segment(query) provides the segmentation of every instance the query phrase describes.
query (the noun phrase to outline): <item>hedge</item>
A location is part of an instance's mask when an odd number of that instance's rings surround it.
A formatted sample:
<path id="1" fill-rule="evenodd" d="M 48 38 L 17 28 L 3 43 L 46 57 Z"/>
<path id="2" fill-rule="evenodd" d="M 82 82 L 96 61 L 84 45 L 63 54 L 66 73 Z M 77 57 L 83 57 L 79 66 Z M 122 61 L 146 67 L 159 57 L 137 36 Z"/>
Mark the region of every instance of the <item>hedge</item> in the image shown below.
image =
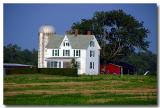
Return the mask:
<path id="1" fill-rule="evenodd" d="M 77 69 L 76 68 L 72 69 L 74 68 L 39 68 L 38 71 L 38 73 L 47 74 L 54 75 L 58 75 L 71 76 L 77 76 Z"/>
<path id="2" fill-rule="evenodd" d="M 14 68 L 10 69 L 5 69 L 5 73 L 6 75 L 15 74 L 33 74 L 38 73 L 42 74 L 57 75 L 72 76 L 78 76 L 77 71 L 77 69 L 76 68 L 72 69 L 74 68 Z"/>
<path id="3" fill-rule="evenodd" d="M 12 74 L 33 74 L 37 73 L 37 69 L 35 68 L 12 68 L 10 69 L 5 69 L 5 74 L 9 75 Z"/>

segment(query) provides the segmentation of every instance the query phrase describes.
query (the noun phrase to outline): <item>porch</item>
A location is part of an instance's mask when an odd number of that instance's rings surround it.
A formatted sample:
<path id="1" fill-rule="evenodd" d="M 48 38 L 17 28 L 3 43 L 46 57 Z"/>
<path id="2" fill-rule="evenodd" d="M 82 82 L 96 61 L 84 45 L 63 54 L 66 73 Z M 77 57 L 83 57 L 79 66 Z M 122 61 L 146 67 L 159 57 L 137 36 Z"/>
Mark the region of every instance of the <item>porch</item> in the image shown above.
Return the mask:
<path id="1" fill-rule="evenodd" d="M 69 58 L 64 58 L 66 57 L 63 58 L 55 57 L 51 57 L 46 59 L 47 64 L 47 68 L 71 68 L 72 66 L 72 59 L 75 59 L 71 57 Z"/>

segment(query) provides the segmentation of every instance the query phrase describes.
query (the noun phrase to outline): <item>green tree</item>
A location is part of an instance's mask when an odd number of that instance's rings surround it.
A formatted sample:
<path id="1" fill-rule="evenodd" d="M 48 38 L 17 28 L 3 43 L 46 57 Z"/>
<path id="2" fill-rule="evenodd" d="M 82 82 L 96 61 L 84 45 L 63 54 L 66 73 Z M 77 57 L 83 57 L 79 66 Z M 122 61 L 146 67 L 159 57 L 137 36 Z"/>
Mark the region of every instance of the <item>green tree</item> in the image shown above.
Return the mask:
<path id="1" fill-rule="evenodd" d="M 121 59 L 120 61 L 127 62 L 135 66 L 136 66 L 137 75 L 138 74 L 143 74 L 147 71 L 149 71 L 149 74 L 153 74 L 156 75 L 157 73 L 157 55 L 152 53 L 153 52 L 147 51 L 145 52 L 132 53 L 130 56 L 127 56 Z"/>
<path id="2" fill-rule="evenodd" d="M 79 29 L 80 33 L 85 34 L 86 34 L 86 31 L 89 30 L 95 35 L 102 49 L 101 52 L 101 58 L 108 60 L 116 61 L 120 59 L 125 56 L 129 55 L 136 50 L 134 49 L 137 48 L 146 51 L 149 46 L 149 42 L 145 40 L 148 36 L 149 30 L 144 27 L 143 22 L 138 21 L 137 19 L 130 15 L 125 13 L 123 10 L 114 10 L 112 11 L 105 12 L 103 11 L 99 12 L 95 12 L 92 18 L 90 19 L 82 19 L 80 22 L 74 23 L 73 24 L 70 31 L 72 33 L 71 31 L 74 31 L 74 29 Z"/>
<path id="3" fill-rule="evenodd" d="M 4 63 L 14 63 L 27 64 L 37 66 L 38 58 L 38 51 L 35 49 L 34 49 L 31 51 L 27 49 L 22 50 L 21 47 L 17 46 L 19 45 L 13 44 L 9 44 L 6 46 L 4 46 Z"/>
<path id="4" fill-rule="evenodd" d="M 72 69 L 73 68 L 77 68 L 77 64 L 75 60 L 76 59 L 72 59 L 71 64 Z"/>

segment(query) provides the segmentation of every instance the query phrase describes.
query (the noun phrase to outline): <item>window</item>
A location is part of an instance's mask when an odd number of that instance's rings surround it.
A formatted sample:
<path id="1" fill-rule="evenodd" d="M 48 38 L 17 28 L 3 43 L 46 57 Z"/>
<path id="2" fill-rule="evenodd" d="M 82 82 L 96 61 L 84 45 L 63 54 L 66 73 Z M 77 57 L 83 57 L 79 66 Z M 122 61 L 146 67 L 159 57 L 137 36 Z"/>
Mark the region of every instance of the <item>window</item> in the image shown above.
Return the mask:
<path id="1" fill-rule="evenodd" d="M 80 50 L 74 50 L 74 56 L 78 56 L 76 57 L 80 56 Z"/>
<path id="2" fill-rule="evenodd" d="M 92 69 L 92 62 L 90 62 L 90 69 Z"/>
<path id="3" fill-rule="evenodd" d="M 74 51 L 74 57 L 75 55 L 75 49 Z"/>
<path id="4" fill-rule="evenodd" d="M 51 68 L 53 68 L 53 63 L 55 62 L 51 62 Z"/>
<path id="5" fill-rule="evenodd" d="M 94 69 L 94 62 L 90 62 L 90 69 Z"/>
<path id="6" fill-rule="evenodd" d="M 90 57 L 94 57 L 95 55 L 95 51 L 90 50 Z"/>
<path id="7" fill-rule="evenodd" d="M 63 46 L 70 46 L 69 42 L 65 42 L 67 41 L 63 42 Z"/>
<path id="8" fill-rule="evenodd" d="M 80 56 L 80 49 L 79 51 L 79 58 Z"/>
<path id="9" fill-rule="evenodd" d="M 64 51 L 66 50 L 63 50 L 63 57 L 64 55 Z"/>
<path id="10" fill-rule="evenodd" d="M 61 68 L 61 61 L 59 61 L 59 68 Z"/>
<path id="11" fill-rule="evenodd" d="M 57 63 L 59 62 L 55 61 L 53 63 L 53 68 L 57 68 Z M 52 62 L 51 61 L 51 63 L 52 63 Z"/>
<path id="12" fill-rule="evenodd" d="M 59 56 L 59 49 L 55 49 L 53 50 L 52 51 L 52 56 Z"/>
<path id="13" fill-rule="evenodd" d="M 54 50 L 52 50 L 52 56 L 54 56 Z"/>
<path id="14" fill-rule="evenodd" d="M 47 68 L 50 68 L 50 62 L 48 60 L 47 64 Z"/>
<path id="15" fill-rule="evenodd" d="M 66 46 L 69 46 L 69 44 L 70 43 L 66 42 Z"/>
<path id="16" fill-rule="evenodd" d="M 93 63 L 93 70 L 94 68 L 94 61 Z"/>
<path id="17" fill-rule="evenodd" d="M 78 50 L 76 50 L 76 56 L 78 56 Z"/>
<path id="18" fill-rule="evenodd" d="M 94 41 L 90 41 L 90 47 L 94 47 Z"/>
<path id="19" fill-rule="evenodd" d="M 70 56 L 70 50 L 63 50 L 63 56 Z"/>
<path id="20" fill-rule="evenodd" d="M 59 55 L 58 54 L 58 50 L 55 50 L 55 56 Z"/>

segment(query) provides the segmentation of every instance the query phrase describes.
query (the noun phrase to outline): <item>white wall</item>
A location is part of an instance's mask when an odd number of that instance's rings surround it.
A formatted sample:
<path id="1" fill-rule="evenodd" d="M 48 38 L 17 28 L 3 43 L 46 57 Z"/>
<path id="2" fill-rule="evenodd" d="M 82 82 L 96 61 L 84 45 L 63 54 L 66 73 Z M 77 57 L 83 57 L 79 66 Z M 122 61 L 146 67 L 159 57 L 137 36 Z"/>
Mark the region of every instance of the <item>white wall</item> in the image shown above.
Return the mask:
<path id="1" fill-rule="evenodd" d="M 86 72 L 86 64 L 87 66 L 86 61 L 86 50 L 85 49 L 81 49 L 80 54 L 80 58 L 78 59 L 80 62 L 80 69 L 78 70 L 78 74 L 85 74 Z"/>
<path id="2" fill-rule="evenodd" d="M 94 47 L 90 47 L 90 44 L 89 47 L 87 48 L 86 55 L 86 59 L 87 57 L 86 62 L 87 66 L 86 64 L 86 70 L 87 74 L 91 75 L 95 75 L 99 74 L 99 67 L 100 69 L 99 62 L 100 57 L 99 59 L 100 54 L 100 50 L 98 49 L 96 44 L 97 44 L 95 40 L 95 38 L 92 40 L 95 42 L 95 46 Z M 95 53 L 94 57 L 90 57 L 90 50 L 94 51 Z M 94 69 L 90 69 L 90 62 L 94 62 Z"/>

